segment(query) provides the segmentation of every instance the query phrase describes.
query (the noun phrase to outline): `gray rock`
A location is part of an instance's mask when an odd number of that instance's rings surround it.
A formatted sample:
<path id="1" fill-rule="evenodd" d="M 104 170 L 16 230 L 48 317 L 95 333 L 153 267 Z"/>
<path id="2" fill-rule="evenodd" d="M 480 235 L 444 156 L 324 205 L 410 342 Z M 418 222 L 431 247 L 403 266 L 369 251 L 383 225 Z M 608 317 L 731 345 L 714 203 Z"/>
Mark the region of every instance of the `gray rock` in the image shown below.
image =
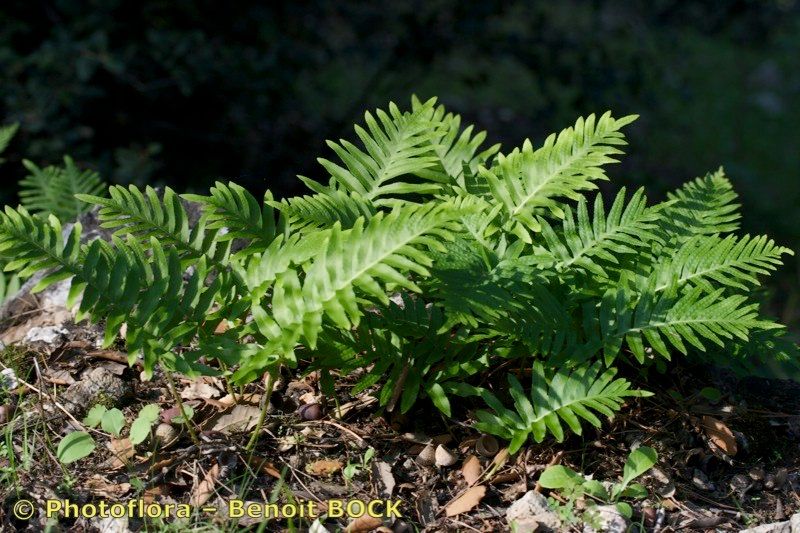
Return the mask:
<path id="1" fill-rule="evenodd" d="M 116 405 L 122 399 L 132 393 L 131 383 L 127 380 L 123 380 L 102 367 L 97 367 L 88 372 L 81 380 L 69 386 L 61 396 L 60 401 L 67 410 L 76 417 L 80 417 L 92 406 L 97 403 L 102 403 L 108 407 Z"/>
<path id="2" fill-rule="evenodd" d="M 36 326 L 28 330 L 23 340 L 24 343 L 28 343 L 41 342 L 45 344 L 52 345 L 62 342 L 66 338 L 70 331 L 60 325 L 58 326 L 46 326 L 42 327 Z"/>
<path id="3" fill-rule="evenodd" d="M 765 524 L 752 528 L 741 530 L 741 533 L 800 533 L 800 513 L 797 513 L 792 516 L 790 520 Z"/>
<path id="4" fill-rule="evenodd" d="M 516 531 L 520 533 L 530 533 L 536 531 L 558 531 L 561 525 L 560 520 L 554 511 L 550 509 L 547 503 L 547 499 L 541 494 L 532 490 L 529 491 L 509 507 L 506 512 L 506 519 L 510 526 L 513 523 L 516 527 Z"/>
<path id="5" fill-rule="evenodd" d="M 615 506 L 611 505 L 595 506 L 585 512 L 583 533 L 594 533 L 598 532 L 609 533 L 626 533 L 629 525 L 627 518 L 621 514 Z"/>

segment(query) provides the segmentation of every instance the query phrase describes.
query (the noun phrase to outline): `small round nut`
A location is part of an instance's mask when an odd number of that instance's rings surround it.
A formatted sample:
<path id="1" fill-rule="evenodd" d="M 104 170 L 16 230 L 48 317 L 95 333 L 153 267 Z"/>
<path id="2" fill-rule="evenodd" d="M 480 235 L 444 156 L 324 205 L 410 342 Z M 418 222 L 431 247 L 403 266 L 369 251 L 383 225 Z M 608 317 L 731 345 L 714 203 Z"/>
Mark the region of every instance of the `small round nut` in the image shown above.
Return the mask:
<path id="1" fill-rule="evenodd" d="M 323 413 L 322 406 L 317 403 L 312 403 L 301 405 L 298 409 L 298 413 L 301 419 L 308 421 L 318 420 L 323 417 Z"/>
<path id="2" fill-rule="evenodd" d="M 161 446 L 165 446 L 171 444 L 178 436 L 178 432 L 175 427 L 170 424 L 165 423 L 161 423 L 156 427 L 155 434 L 155 438 L 157 442 Z"/>
<path id="3" fill-rule="evenodd" d="M 489 458 L 493 457 L 499 452 L 499 443 L 492 435 L 482 435 L 476 442 L 475 446 L 478 453 L 483 456 Z"/>
<path id="4" fill-rule="evenodd" d="M 426 466 L 431 466 L 435 464 L 435 447 L 432 443 L 428 443 L 418 455 L 417 459 L 420 464 Z"/>
<path id="5" fill-rule="evenodd" d="M 457 462 L 457 458 L 455 454 L 446 447 L 440 444 L 437 447 L 435 451 L 435 462 L 436 466 L 441 467 L 448 467 L 453 465 Z"/>

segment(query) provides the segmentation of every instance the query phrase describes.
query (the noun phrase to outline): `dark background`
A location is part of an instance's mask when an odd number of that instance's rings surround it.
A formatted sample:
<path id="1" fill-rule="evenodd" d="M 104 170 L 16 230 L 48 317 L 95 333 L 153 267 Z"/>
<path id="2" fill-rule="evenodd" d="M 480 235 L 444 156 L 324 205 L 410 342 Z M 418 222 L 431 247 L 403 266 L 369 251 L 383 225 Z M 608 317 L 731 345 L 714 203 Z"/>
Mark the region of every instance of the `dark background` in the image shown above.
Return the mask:
<path id="1" fill-rule="evenodd" d="M 15 183 L 22 173 L 19 161 L 23 156 L 41 164 L 58 162 L 64 152 L 101 172 L 107 182 L 169 184 L 181 191 L 203 189 L 221 177 L 234 180 L 259 193 L 268 187 L 280 197 L 300 192 L 297 174 L 324 179 L 315 157 L 329 154 L 324 139 L 353 136 L 351 126 L 367 108 L 382 107 L 391 99 L 404 106 L 413 92 L 425 98 L 434 95 L 510 149 L 527 136 L 540 142 L 545 134 L 571 124 L 579 115 L 611 109 L 617 115 L 636 113 L 642 117 L 627 130 L 631 144 L 625 163 L 612 170 L 615 185 L 645 185 L 654 199 L 686 180 L 724 165 L 742 198 L 747 232 L 768 232 L 784 244 L 800 250 L 800 229 L 795 209 L 800 203 L 800 6 L 796 0 L 681 1 L 657 0 L 459 2 L 447 0 L 379 2 L 320 1 L 271 3 L 163 0 L 33 1 L 0 2 L 0 123 L 19 121 L 22 127 L 0 168 L 3 185 L 0 202 L 15 202 Z M 798 262 L 792 259 L 770 286 L 775 314 L 798 325 Z"/>

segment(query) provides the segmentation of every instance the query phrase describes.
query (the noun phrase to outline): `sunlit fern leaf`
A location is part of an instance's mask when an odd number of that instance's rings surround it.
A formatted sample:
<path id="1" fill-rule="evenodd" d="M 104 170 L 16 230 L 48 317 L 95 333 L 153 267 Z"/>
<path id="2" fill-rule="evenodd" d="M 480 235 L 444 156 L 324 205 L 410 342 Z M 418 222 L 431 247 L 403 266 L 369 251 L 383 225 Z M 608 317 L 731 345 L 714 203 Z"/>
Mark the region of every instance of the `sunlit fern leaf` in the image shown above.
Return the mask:
<path id="1" fill-rule="evenodd" d="M 645 343 L 652 347 L 654 351 L 667 359 L 671 357 L 670 345 L 685 355 L 689 352 L 688 347 L 705 352 L 709 345 L 725 346 L 726 341 L 747 341 L 751 331 L 775 328 L 776 324 L 761 319 L 758 315 L 758 304 L 749 302 L 746 295 L 726 295 L 721 288 L 707 294 L 702 287 L 695 287 L 680 295 L 675 294 L 675 286 L 659 294 L 649 290 L 640 295 L 632 308 L 624 291 L 609 292 L 600 305 L 599 324 L 606 364 L 611 364 L 621 350 L 624 341 L 640 363 L 645 360 Z"/>
<path id="2" fill-rule="evenodd" d="M 601 165 L 618 162 L 614 157 L 623 152 L 617 147 L 627 143 L 620 129 L 634 120 L 637 116 L 627 116 L 620 119 L 613 119 L 610 113 L 606 113 L 598 119 L 593 115 L 578 119 L 575 125 L 562 131 L 558 136 L 554 134 L 548 137 L 540 148 L 535 149 L 529 140 L 507 155 L 500 154 L 491 168 L 479 167 L 479 174 L 487 183 L 495 202 L 503 203 L 508 229 L 527 242 L 531 242 L 530 231 L 538 232 L 542 229 L 536 215 L 548 212 L 558 217 L 563 215 L 560 201 L 564 199 L 579 200 L 582 191 L 596 188 L 595 181 L 608 179 Z"/>
<path id="3" fill-rule="evenodd" d="M 65 242 L 62 236 L 62 227 L 60 222 L 54 215 L 46 219 L 30 213 L 22 205 L 16 209 L 6 206 L 4 211 L 0 216 L 0 256 L 6 258 L 6 271 L 17 271 L 21 277 L 27 277 L 41 270 L 58 269 L 70 269 L 72 263 L 79 260 L 81 256 L 80 243 L 81 224 L 75 223 Z"/>
<path id="4" fill-rule="evenodd" d="M 337 326 L 347 328 L 358 324 L 362 312 L 358 304 L 364 298 L 371 298 L 383 303 L 388 301 L 387 290 L 405 289 L 419 292 L 417 285 L 408 277 L 409 273 L 427 277 L 432 262 L 427 250 L 442 250 L 446 241 L 451 239 L 454 226 L 452 209 L 446 204 L 430 204 L 423 206 L 411 204 L 385 213 L 378 213 L 365 224 L 361 218 L 350 230 L 342 230 L 337 224 L 333 227 L 323 249 L 318 252 L 309 264 L 302 282 L 294 270 L 288 270 L 278 276 L 272 290 L 271 317 L 261 308 L 255 309 L 254 318 L 262 334 L 270 340 L 264 352 L 265 357 L 273 353 L 293 353 L 293 347 L 302 335 L 311 349 L 315 346 L 323 317 L 327 316 Z M 261 368 L 262 358 L 255 357 L 243 364 L 236 377 L 240 380 Z"/>
<path id="5" fill-rule="evenodd" d="M 382 110 L 365 114 L 366 128 L 355 126 L 356 133 L 363 145 L 363 149 L 348 141 L 342 140 L 338 143 L 329 140 L 329 145 L 341 161 L 341 165 L 320 157 L 319 162 L 331 175 L 331 188 L 356 193 L 380 206 L 387 197 L 417 193 L 436 193 L 440 188 L 440 184 L 432 180 L 436 175 L 428 174 L 423 178 L 417 177 L 437 164 L 438 158 L 434 152 L 431 142 L 440 136 L 441 124 L 433 120 L 435 99 L 431 99 L 413 112 L 402 112 L 395 104 L 390 103 L 388 113 Z M 318 191 L 322 186 L 318 184 L 311 187 Z M 306 180 L 306 184 L 311 184 L 311 180 Z"/>
<path id="6" fill-rule="evenodd" d="M 530 393 L 526 394 L 518 380 L 512 375 L 508 375 L 509 388 L 514 404 L 513 409 L 508 409 L 494 394 L 484 389 L 479 393 L 493 411 L 478 411 L 476 415 L 479 421 L 476 425 L 477 429 L 510 440 L 509 453 L 516 453 L 531 436 L 536 443 L 542 442 L 549 433 L 559 442 L 565 439 L 564 423 L 575 434 L 582 435 L 582 423 L 586 422 L 595 427 L 600 427 L 599 414 L 610 418 L 620 409 L 626 398 L 651 395 L 644 391 L 631 389 L 629 382 L 621 378 L 615 379 L 616 369 L 603 370 L 602 363 L 598 362 L 580 367 L 571 372 L 567 370 L 559 370 L 549 379 L 541 362 L 535 362 L 532 369 L 532 381 Z"/>
<path id="7" fill-rule="evenodd" d="M 126 340 L 131 364 L 140 353 L 143 357 L 145 373 L 150 374 L 157 362 L 180 366 L 180 371 L 189 372 L 198 367 L 194 362 L 184 360 L 173 352 L 174 347 L 191 339 L 201 324 L 210 319 L 210 308 L 218 294 L 235 297 L 230 276 L 220 275 L 206 285 L 208 270 L 202 257 L 193 264 L 192 272 L 184 278 L 186 271 L 181 265 L 181 259 L 175 247 L 164 248 L 155 238 L 151 238 L 147 253 L 138 240 L 123 241 L 114 236 L 113 245 L 99 239 L 85 245 L 80 244 L 80 224 L 75 224 L 64 239 L 60 222 L 53 215 L 47 220 L 29 213 L 23 206 L 13 210 L 8 206 L 0 218 L 0 255 L 15 258 L 7 264 L 25 276 L 42 269 L 50 272 L 31 290 L 38 291 L 57 281 L 72 278 L 68 300 L 71 307 L 80 296 L 78 321 L 88 316 L 93 322 L 105 322 L 104 344 L 108 346 L 114 341 L 123 322 L 128 324 L 129 330 Z M 221 306 L 230 305 L 230 301 L 220 297 Z"/>
<path id="8" fill-rule="evenodd" d="M 63 221 L 75 220 L 81 213 L 88 211 L 90 207 L 78 199 L 76 195 L 81 194 L 100 195 L 103 191 L 105 186 L 97 172 L 90 170 L 80 170 L 69 156 L 64 156 L 64 167 L 51 166 L 40 168 L 30 161 L 24 159 L 23 163 L 29 174 L 19 182 L 21 203 L 31 212 L 38 213 L 53 214 Z"/>
<path id="9" fill-rule="evenodd" d="M 725 176 L 722 168 L 703 177 L 694 179 L 668 195 L 668 200 L 672 203 L 664 210 L 663 226 L 671 241 L 677 245 L 696 235 L 707 235 L 727 233 L 738 229 L 741 216 L 739 212 L 740 205 L 736 203 L 738 198 L 730 182 Z"/>
<path id="10" fill-rule="evenodd" d="M 595 196 L 593 215 L 590 219 L 586 200 L 582 197 L 577 204 L 577 219 L 569 206 L 565 206 L 561 231 L 557 233 L 545 219 L 540 219 L 547 252 L 553 255 L 554 262 L 552 266 L 561 271 L 571 268 L 582 268 L 597 276 L 608 277 L 605 265 L 618 265 L 620 256 L 624 254 L 635 254 L 643 247 L 651 247 L 654 242 L 662 242 L 657 233 L 660 215 L 658 207 L 647 208 L 643 188 L 636 191 L 625 206 L 626 192 L 624 186 L 617 195 L 606 217 L 602 195 Z"/>
<path id="11" fill-rule="evenodd" d="M 244 188 L 232 182 L 226 183 L 216 182 L 209 195 L 183 194 L 182 198 L 201 204 L 206 218 L 206 227 L 211 230 L 226 230 L 217 236 L 218 241 L 237 239 L 244 239 L 247 243 L 238 255 L 245 255 L 262 251 L 269 246 L 281 230 L 276 221 L 271 192 L 266 191 L 264 201 L 260 202 Z"/>
<path id="12" fill-rule="evenodd" d="M 12 272 L 8 273 L 0 271 L 0 304 L 1 304 L 15 295 L 19 291 L 21 284 L 19 276 L 15 273 Z M 4 265 L 0 264 L 0 268 Z"/>
<path id="13" fill-rule="evenodd" d="M 290 225 L 297 230 L 315 230 L 319 228 L 329 228 L 338 221 L 345 230 L 351 228 L 359 217 L 371 218 L 377 211 L 372 202 L 363 198 L 357 193 L 348 194 L 340 190 L 333 190 L 325 194 L 320 193 L 313 195 L 298 196 L 279 202 L 271 202 L 271 205 L 287 215 Z"/>
<path id="14" fill-rule="evenodd" d="M 263 253 L 256 253 L 247 257 L 241 270 L 242 277 L 246 280 L 249 298 L 259 298 L 266 294 L 269 289 L 279 276 L 291 268 L 299 266 L 308 262 L 325 247 L 326 242 L 330 235 L 330 230 L 320 230 L 306 234 L 296 233 L 285 239 L 282 235 L 277 237 Z"/>
<path id="15" fill-rule="evenodd" d="M 496 144 L 482 150 L 480 150 L 486 138 L 486 131 L 474 132 L 474 125 L 468 125 L 462 129 L 460 115 L 447 112 L 444 105 L 436 106 L 432 121 L 441 123 L 440 135 L 431 141 L 439 163 L 436 167 L 422 171 L 421 175 L 426 176 L 435 181 L 457 183 L 461 188 L 466 189 L 464 178 L 465 170 L 470 173 L 476 172 L 479 165 L 484 164 L 499 151 L 500 145 Z M 415 95 L 412 99 L 412 111 L 416 112 L 424 109 L 425 105 Z"/>
<path id="16" fill-rule="evenodd" d="M 19 125 L 18 123 L 14 123 L 4 126 L 0 126 L 0 154 L 2 154 L 7 148 L 18 129 Z M 0 158 L 0 164 L 2 164 L 5 160 L 2 158 Z"/>
<path id="17" fill-rule="evenodd" d="M 794 255 L 792 250 L 777 245 L 766 236 L 743 236 L 729 235 L 723 238 L 712 235 L 700 235 L 689 239 L 672 254 L 663 254 L 652 275 L 656 280 L 655 292 L 660 292 L 667 289 L 672 282 L 681 287 L 685 285 L 702 287 L 706 292 L 712 292 L 718 286 L 725 286 L 734 289 L 746 290 L 759 284 L 758 276 L 769 274 L 782 264 L 781 256 L 785 254 Z"/>
<path id="18" fill-rule="evenodd" d="M 101 227 L 113 229 L 115 235 L 130 235 L 135 237 L 146 247 L 153 236 L 161 243 L 174 245 L 182 259 L 197 259 L 204 256 L 211 265 L 221 271 L 228 270 L 228 261 L 231 246 L 230 239 L 217 239 L 221 228 L 216 223 L 212 229 L 206 225 L 206 218 L 201 218 L 194 226 L 190 225 L 189 217 L 179 196 L 169 187 L 165 188 L 162 196 L 148 185 L 143 192 L 135 185 L 125 186 L 114 185 L 108 188 L 109 198 L 81 194 L 77 197 L 87 203 L 101 206 L 99 216 L 102 222 Z"/>
<path id="19" fill-rule="evenodd" d="M 488 262 L 493 258 L 497 258 L 505 253 L 508 242 L 506 237 L 502 231 L 499 222 L 499 215 L 502 205 L 493 205 L 482 197 L 468 194 L 462 196 L 446 197 L 445 200 L 451 203 L 458 214 L 458 220 L 461 224 L 465 233 L 481 246 Z"/>

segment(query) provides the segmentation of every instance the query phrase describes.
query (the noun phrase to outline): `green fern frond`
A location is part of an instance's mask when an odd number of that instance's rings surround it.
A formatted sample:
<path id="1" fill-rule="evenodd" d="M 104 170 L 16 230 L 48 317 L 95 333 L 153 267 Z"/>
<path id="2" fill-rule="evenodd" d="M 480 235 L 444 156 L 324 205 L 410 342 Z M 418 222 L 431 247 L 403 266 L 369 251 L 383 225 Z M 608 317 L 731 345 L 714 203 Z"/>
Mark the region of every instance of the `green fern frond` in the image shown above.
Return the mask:
<path id="1" fill-rule="evenodd" d="M 114 237 L 113 247 L 104 241 L 95 239 L 90 245 L 80 245 L 80 224 L 75 224 L 64 241 L 60 222 L 53 216 L 47 221 L 21 207 L 15 210 L 8 207 L 0 217 L 0 255 L 16 257 L 6 267 L 20 270 L 21 275 L 28 275 L 39 270 L 51 270 L 32 290 L 38 291 L 57 281 L 72 278 L 69 296 L 70 306 L 81 295 L 78 321 L 88 315 L 94 322 L 105 321 L 104 345 L 108 346 L 114 341 L 123 322 L 130 326 L 126 340 L 131 364 L 141 353 L 146 374 L 150 374 L 157 362 L 180 366 L 181 371 L 189 372 L 196 368 L 194 362 L 179 357 L 171 350 L 194 336 L 201 324 L 209 320 L 211 306 L 218 295 L 233 295 L 231 278 L 222 274 L 206 285 L 208 271 L 205 258 L 199 259 L 185 280 L 180 256 L 174 247 L 164 248 L 156 238 L 150 238 L 149 255 L 137 240 L 131 239 L 126 242 Z M 222 305 L 231 303 L 223 297 Z"/>
<path id="2" fill-rule="evenodd" d="M 51 216 L 46 220 L 37 215 L 30 214 L 22 205 L 16 209 L 6 206 L 4 211 L 0 216 L 0 256 L 7 259 L 5 271 L 18 271 L 19 276 L 28 277 L 41 270 L 62 269 L 74 274 L 75 266 L 81 258 L 80 239 L 81 224 L 77 223 L 72 227 L 65 242 L 62 235 L 62 227 L 60 222 L 55 216 Z"/>
<path id="3" fill-rule="evenodd" d="M 722 347 L 730 340 L 747 341 L 750 331 L 774 328 L 774 323 L 760 319 L 758 315 L 758 304 L 748 302 L 745 295 L 725 295 L 722 288 L 707 294 L 699 285 L 681 295 L 675 296 L 675 286 L 658 295 L 652 290 L 645 291 L 631 308 L 623 291 L 609 292 L 600 305 L 599 323 L 606 364 L 611 364 L 621 349 L 624 340 L 639 363 L 645 361 L 645 341 L 659 354 L 667 359 L 672 357 L 667 342 L 684 355 L 688 354 L 688 345 L 701 352 L 706 350 L 709 343 Z"/>
<path id="4" fill-rule="evenodd" d="M 445 328 L 460 324 L 476 327 L 483 321 L 498 320 L 509 308 L 523 305 L 512 297 L 513 284 L 500 278 L 496 269 L 486 264 L 473 242 L 464 238 L 458 238 L 450 244 L 445 252 L 435 255 L 433 274 L 427 284 L 427 293 L 434 297 L 443 308 L 447 319 Z"/>
<path id="5" fill-rule="evenodd" d="M 363 145 L 362 149 L 345 140 L 338 142 L 328 141 L 328 146 L 332 148 L 344 166 L 323 158 L 317 160 L 332 175 L 330 189 L 339 189 L 356 193 L 378 205 L 384 204 L 384 197 L 414 193 L 422 194 L 438 192 L 441 184 L 429 180 L 435 178 L 437 174 L 425 173 L 425 179 L 407 180 L 397 179 L 406 176 L 422 176 L 424 171 L 433 167 L 439 162 L 431 144 L 440 136 L 441 124 L 433 120 L 435 99 L 431 99 L 413 112 L 401 112 L 395 104 L 390 103 L 388 113 L 378 109 L 375 114 L 367 112 L 365 116 L 366 129 L 360 126 L 354 128 Z"/>
<path id="6" fill-rule="evenodd" d="M 8 125 L 0 127 L 0 154 L 2 154 L 7 148 L 18 129 L 19 125 L 18 123 L 13 123 Z M 2 158 L 0 158 L 0 164 L 6 161 Z"/>
<path id="7" fill-rule="evenodd" d="M 549 432 L 560 442 L 565 438 L 563 423 L 575 434 L 582 435 L 582 421 L 599 428 L 601 423 L 598 414 L 611 418 L 621 407 L 626 397 L 647 396 L 651 393 L 630 389 L 630 383 L 621 378 L 615 379 L 616 369 L 603 370 L 600 362 L 580 367 L 571 372 L 561 369 L 550 379 L 546 376 L 542 363 L 535 362 L 532 369 L 532 382 L 530 394 L 526 394 L 518 380 L 512 375 L 508 374 L 509 390 L 514 402 L 514 410 L 506 408 L 496 396 L 487 390 L 481 390 L 480 395 L 494 411 L 479 411 L 475 414 L 479 420 L 476 429 L 510 440 L 509 452 L 513 454 L 532 436 L 535 442 L 542 442 Z"/>
<path id="8" fill-rule="evenodd" d="M 70 157 L 64 156 L 64 167 L 49 166 L 43 169 L 28 160 L 22 162 L 30 174 L 20 181 L 20 198 L 23 206 L 32 212 L 51 213 L 65 221 L 73 220 L 90 208 L 75 196 L 81 194 L 100 195 L 105 187 L 97 172 L 90 170 L 80 171 Z"/>
<path id="9" fill-rule="evenodd" d="M 742 378 L 752 376 L 768 379 L 782 379 L 800 382 L 800 346 L 795 342 L 791 340 L 782 326 L 778 326 L 772 329 L 753 332 L 747 342 L 737 343 L 725 350 L 710 350 L 706 352 L 692 353 L 692 358 L 722 368 L 728 368 Z"/>
<path id="10" fill-rule="evenodd" d="M 613 156 L 623 153 L 617 146 L 626 144 L 621 128 L 635 120 L 637 116 L 629 116 L 618 119 L 612 118 L 610 113 L 606 113 L 598 119 L 591 115 L 585 119 L 579 118 L 575 125 L 547 138 L 542 147 L 535 150 L 531 142 L 527 139 L 521 149 L 516 149 L 507 155 L 498 155 L 496 164 L 490 168 L 480 167 L 479 174 L 487 183 L 496 202 L 502 203 L 511 231 L 526 242 L 531 242 L 529 231 L 539 232 L 542 227 L 535 216 L 546 210 L 559 218 L 564 214 L 558 200 L 563 198 L 579 200 L 581 191 L 597 188 L 593 181 L 608 179 L 601 165 L 617 162 Z"/>
<path id="11" fill-rule="evenodd" d="M 239 269 L 247 284 L 248 289 L 247 294 L 252 299 L 259 299 L 265 295 L 279 276 L 291 268 L 303 265 L 320 252 L 325 247 L 330 234 L 330 230 L 320 230 L 306 234 L 296 233 L 284 240 L 282 235 L 277 237 L 263 253 L 248 256 L 243 267 Z"/>
<path id="12" fill-rule="evenodd" d="M 486 131 L 474 132 L 474 125 L 468 125 L 462 131 L 461 124 L 461 116 L 446 111 L 445 106 L 441 105 L 436 108 L 432 118 L 433 123 L 442 123 L 441 135 L 431 141 L 439 163 L 438 167 L 422 171 L 421 175 L 428 176 L 431 180 L 441 182 L 453 182 L 465 189 L 464 176 L 465 169 L 470 173 L 475 173 L 480 165 L 484 164 L 500 150 L 500 144 L 495 144 L 485 149 L 480 150 L 486 138 Z M 415 95 L 412 99 L 412 111 L 417 112 L 424 109 L 424 105 Z"/>
<path id="13" fill-rule="evenodd" d="M 736 203 L 738 196 L 721 168 L 703 177 L 694 179 L 668 195 L 668 200 L 672 204 L 665 208 L 663 223 L 666 231 L 674 244 L 679 244 L 696 235 L 707 235 L 728 233 L 738 229 L 741 216 L 739 212 L 740 205 Z"/>
<path id="14" fill-rule="evenodd" d="M 411 291 L 419 291 L 418 287 L 405 273 L 413 273 L 425 277 L 432 262 L 426 250 L 443 250 L 443 241 L 451 240 L 454 228 L 452 208 L 446 204 L 421 206 L 413 204 L 396 208 L 387 214 L 380 212 L 365 224 L 361 218 L 352 229 L 342 230 L 337 224 L 332 228 L 325 244 L 306 269 L 305 279 L 301 282 L 295 270 L 289 270 L 278 276 L 274 286 L 270 317 L 262 307 L 254 307 L 254 317 L 260 331 L 270 342 L 263 355 L 269 357 L 275 353 L 290 353 L 302 335 L 309 346 L 314 348 L 324 315 L 339 327 L 348 328 L 358 324 L 361 313 L 358 303 L 362 296 L 357 296 L 356 290 L 365 297 L 372 297 L 383 303 L 388 301 L 387 291 L 402 288 Z M 235 378 L 240 380 L 262 369 L 265 360 L 256 357 L 242 365 Z"/>
<path id="15" fill-rule="evenodd" d="M 15 273 L 6 273 L 0 270 L 0 304 L 12 297 L 19 291 L 21 284 L 19 276 Z"/>
<path id="16" fill-rule="evenodd" d="M 135 236 L 144 246 L 151 242 L 151 237 L 155 237 L 160 243 L 173 245 L 184 259 L 197 259 L 204 256 L 216 268 L 221 271 L 229 270 L 228 260 L 231 246 L 230 239 L 218 239 L 219 225 L 214 229 L 208 228 L 205 219 L 201 218 L 196 225 L 191 226 L 188 215 L 178 195 L 169 187 L 165 188 L 162 198 L 150 185 L 146 187 L 144 193 L 134 185 L 127 187 L 115 185 L 108 188 L 110 198 L 106 198 L 83 194 L 76 195 L 82 201 L 100 206 L 99 216 L 102 222 L 101 227 L 113 229 L 115 235 L 126 235 Z"/>
<path id="17" fill-rule="evenodd" d="M 183 198 L 201 204 L 204 209 L 206 228 L 210 230 L 225 230 L 225 232 L 217 234 L 216 240 L 221 242 L 234 239 L 244 239 L 247 245 L 237 254 L 242 256 L 263 251 L 271 244 L 282 228 L 276 222 L 271 192 L 267 191 L 263 202 L 260 202 L 244 188 L 232 182 L 227 183 L 216 182 L 208 196 L 184 193 Z"/>
<path id="18" fill-rule="evenodd" d="M 454 209 L 458 214 L 458 219 L 466 233 L 472 239 L 483 247 L 484 253 L 488 254 L 487 261 L 492 258 L 496 258 L 504 254 L 508 243 L 500 227 L 499 215 L 502 205 L 493 205 L 482 197 L 468 194 L 462 196 L 448 197 L 443 200 L 452 204 Z"/>
<path id="19" fill-rule="evenodd" d="M 759 285 L 758 276 L 768 274 L 783 264 L 781 258 L 783 254 L 795 255 L 792 250 L 776 245 L 774 241 L 763 235 L 754 237 L 747 235 L 740 237 L 729 235 L 724 238 L 700 235 L 689 239 L 671 255 L 664 255 L 663 261 L 657 265 L 652 275 L 656 280 L 656 292 L 664 291 L 674 282 L 680 287 L 685 285 L 702 287 L 706 292 L 713 292 L 715 285 L 744 290 Z"/>
<path id="20" fill-rule="evenodd" d="M 329 228 L 338 221 L 345 230 L 351 228 L 359 217 L 369 220 L 377 211 L 371 201 L 365 199 L 355 192 L 348 194 L 340 190 L 333 190 L 326 194 L 320 194 L 300 196 L 279 202 L 274 202 L 270 204 L 288 216 L 289 224 L 297 230 L 312 230 L 320 228 Z"/>
<path id="21" fill-rule="evenodd" d="M 560 270 L 578 267 L 602 277 L 609 277 L 604 265 L 619 265 L 619 256 L 623 254 L 634 254 L 643 247 L 650 247 L 655 242 L 661 242 L 658 232 L 660 215 L 658 207 L 647 208 L 643 189 L 636 190 L 626 207 L 625 202 L 626 192 L 624 186 L 617 195 L 607 216 L 601 195 L 597 195 L 595 199 L 593 217 L 590 218 L 586 200 L 582 197 L 578 203 L 576 220 L 569 205 L 564 207 L 563 231 L 557 233 L 545 219 L 539 218 L 546 247 L 546 253 L 552 254 L 554 260 L 553 266 Z"/>

